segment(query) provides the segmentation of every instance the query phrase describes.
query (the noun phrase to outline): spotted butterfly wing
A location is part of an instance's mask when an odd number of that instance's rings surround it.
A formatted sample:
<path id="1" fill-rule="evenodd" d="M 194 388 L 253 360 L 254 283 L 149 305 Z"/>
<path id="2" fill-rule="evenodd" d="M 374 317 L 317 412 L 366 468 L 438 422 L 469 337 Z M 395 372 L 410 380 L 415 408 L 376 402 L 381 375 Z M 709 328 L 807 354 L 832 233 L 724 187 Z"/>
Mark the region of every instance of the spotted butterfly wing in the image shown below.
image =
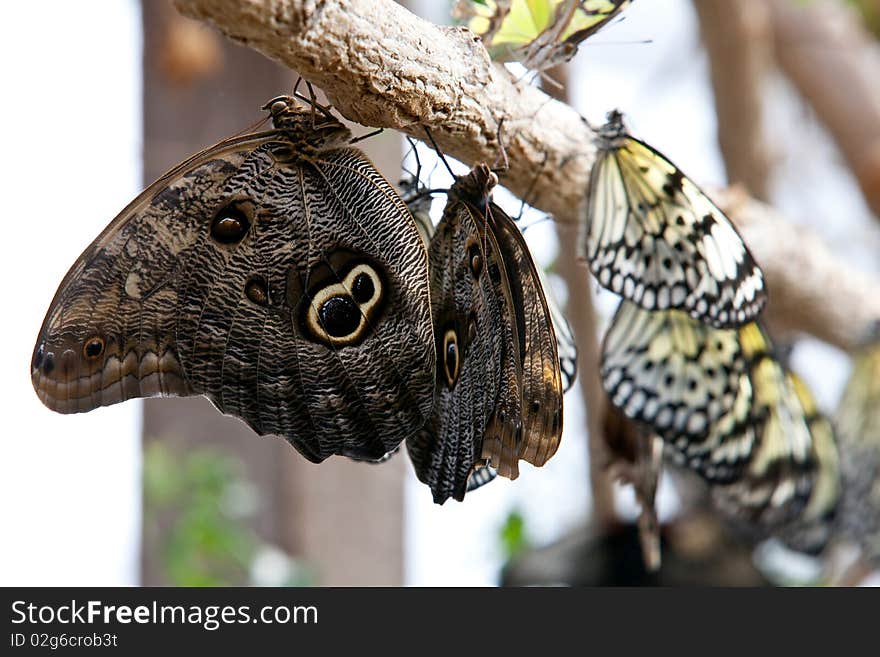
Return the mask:
<path id="1" fill-rule="evenodd" d="M 854 355 L 852 372 L 847 382 L 835 416 L 835 422 L 840 448 L 840 465 L 843 491 L 839 513 L 839 528 L 842 536 L 860 547 L 864 556 L 876 563 L 880 560 L 880 342 L 864 346 Z"/>
<path id="2" fill-rule="evenodd" d="M 580 43 L 602 28 L 629 4 L 629 0 L 458 0 L 454 12 L 458 18 L 468 20 L 468 27 L 481 37 L 492 58 L 497 61 L 520 61 L 529 69 L 545 70 L 569 60 L 574 56 Z"/>
<path id="3" fill-rule="evenodd" d="M 473 472 L 487 463 L 502 476 L 514 478 L 518 475 L 518 444 L 522 428 L 520 383 L 522 372 L 518 359 L 518 338 L 509 283 L 500 248 L 486 217 L 490 207 L 488 197 L 495 178 L 488 167 L 482 166 L 457 179 L 450 190 L 443 216 L 434 233 L 428 250 L 432 282 L 432 309 L 436 334 L 437 372 L 434 411 L 426 426 L 407 439 L 407 445 L 417 476 L 431 488 L 435 502 L 443 504 L 448 498 L 463 499 Z"/>
<path id="4" fill-rule="evenodd" d="M 757 426 L 758 438 L 748 463 L 739 479 L 727 485 L 714 487 L 713 494 L 718 505 L 732 517 L 752 527 L 776 529 L 800 517 L 810 500 L 817 473 L 816 451 L 810 421 L 815 409 L 808 407 L 795 379 L 772 355 L 772 347 L 764 331 L 755 323 L 740 328 L 740 343 L 750 364 L 749 375 L 753 387 L 752 416 Z"/>
<path id="5" fill-rule="evenodd" d="M 205 395 L 223 412 L 241 418 L 257 433 L 282 435 L 310 460 L 318 462 L 335 453 L 378 460 L 424 423 L 432 410 L 435 362 L 426 251 L 404 203 L 361 152 L 347 145 L 351 134 L 336 120 L 283 96 L 268 105 L 275 129 L 229 139 L 189 159 L 159 179 L 122 211 L 75 263 L 59 287 L 37 339 L 32 365 L 32 381 L 39 398 L 51 409 L 64 413 L 82 412 L 136 397 L 171 395 Z"/>
<path id="6" fill-rule="evenodd" d="M 673 460 L 694 470 L 711 481 L 728 481 L 735 478 L 750 457 L 755 438 L 751 419 L 752 391 L 747 370 L 748 365 L 736 330 L 711 328 L 678 311 L 650 312 L 624 299 L 620 304 L 603 341 L 600 374 L 611 402 L 629 418 L 647 425 L 667 442 Z"/>
<path id="7" fill-rule="evenodd" d="M 729 328 L 742 325 L 756 318 L 766 302 L 763 274 L 740 236 L 727 217 L 689 178 L 659 152 L 626 133 L 620 112 L 610 112 L 607 124 L 597 131 L 598 153 L 591 172 L 585 238 L 585 254 L 592 272 L 603 286 L 648 310 L 678 309 L 716 328 Z"/>
<path id="8" fill-rule="evenodd" d="M 835 432 L 831 422 L 819 412 L 815 400 L 805 383 L 794 372 L 789 372 L 788 377 L 801 403 L 811 434 L 813 470 L 810 494 L 803 512 L 788 526 L 783 528 L 778 535 L 788 546 L 796 550 L 817 555 L 825 548 L 835 533 L 842 492 L 840 463 Z"/>

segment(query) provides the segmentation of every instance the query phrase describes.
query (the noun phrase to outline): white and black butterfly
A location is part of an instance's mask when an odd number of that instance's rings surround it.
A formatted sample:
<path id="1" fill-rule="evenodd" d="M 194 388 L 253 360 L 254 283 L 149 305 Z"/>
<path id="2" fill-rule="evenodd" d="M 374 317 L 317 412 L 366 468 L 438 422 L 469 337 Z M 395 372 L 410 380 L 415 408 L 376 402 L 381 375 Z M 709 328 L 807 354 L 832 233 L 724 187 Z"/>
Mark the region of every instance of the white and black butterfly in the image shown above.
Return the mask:
<path id="1" fill-rule="evenodd" d="M 736 478 L 751 456 L 756 437 L 751 416 L 752 388 L 748 373 L 748 361 L 743 351 L 738 331 L 733 329 L 716 329 L 700 323 L 679 311 L 646 311 L 630 301 L 622 300 L 603 341 L 600 374 L 611 402 L 629 418 L 645 424 L 664 439 L 675 461 L 697 472 L 710 481 L 725 482 Z"/>
<path id="2" fill-rule="evenodd" d="M 696 319 L 718 328 L 738 327 L 756 318 L 767 300 L 762 273 L 739 234 L 724 213 L 683 172 L 657 151 L 627 133 L 620 112 L 611 111 L 606 124 L 596 131 L 597 156 L 591 172 L 584 246 L 590 269 L 603 286 L 648 310 L 680 309 Z"/>

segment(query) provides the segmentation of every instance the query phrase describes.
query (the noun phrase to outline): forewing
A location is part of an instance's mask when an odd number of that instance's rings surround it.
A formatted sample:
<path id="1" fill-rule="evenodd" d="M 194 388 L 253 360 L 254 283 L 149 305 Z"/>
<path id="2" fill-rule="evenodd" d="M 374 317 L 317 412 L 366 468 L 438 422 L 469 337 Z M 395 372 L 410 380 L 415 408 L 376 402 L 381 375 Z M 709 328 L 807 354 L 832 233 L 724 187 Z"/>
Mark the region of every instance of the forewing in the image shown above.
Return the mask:
<path id="1" fill-rule="evenodd" d="M 761 311 L 766 301 L 762 272 L 728 218 L 695 184 L 662 155 L 641 142 L 627 136 L 607 141 L 600 149 L 591 176 L 586 235 L 586 253 L 591 269 L 602 285 L 649 310 L 681 309 L 696 319 L 718 328 L 736 327 L 753 320 Z"/>
<path id="2" fill-rule="evenodd" d="M 630 418 L 647 424 L 679 452 L 691 466 L 705 472 L 729 460 L 730 456 L 716 451 L 724 449 L 722 438 L 733 430 L 731 413 L 740 413 L 744 403 L 749 408 L 750 390 L 741 388 L 747 364 L 741 351 L 736 331 L 708 327 L 677 311 L 649 312 L 623 299 L 604 338 L 600 373 L 611 402 Z M 717 426 L 728 415 L 723 431 Z"/>
<path id="3" fill-rule="evenodd" d="M 195 394 L 183 368 L 177 343 L 176 314 L 179 304 L 178 289 L 185 279 L 184 272 L 203 234 L 209 231 L 216 207 L 227 194 L 228 181 L 269 138 L 260 137 L 230 140 L 204 152 L 168 172 L 128 205 L 74 263 L 61 283 L 47 313 L 36 344 L 32 364 L 32 382 L 41 402 L 60 413 L 84 412 L 135 397 Z"/>
<path id="4" fill-rule="evenodd" d="M 553 320 L 546 298 L 540 275 L 521 232 L 512 220 L 498 206 L 490 205 L 491 225 L 494 229 L 508 274 L 519 341 L 519 355 L 522 366 L 522 411 L 523 423 L 522 438 L 519 448 L 519 457 L 540 468 L 556 452 L 561 438 L 563 422 L 563 386 L 560 360 Z"/>

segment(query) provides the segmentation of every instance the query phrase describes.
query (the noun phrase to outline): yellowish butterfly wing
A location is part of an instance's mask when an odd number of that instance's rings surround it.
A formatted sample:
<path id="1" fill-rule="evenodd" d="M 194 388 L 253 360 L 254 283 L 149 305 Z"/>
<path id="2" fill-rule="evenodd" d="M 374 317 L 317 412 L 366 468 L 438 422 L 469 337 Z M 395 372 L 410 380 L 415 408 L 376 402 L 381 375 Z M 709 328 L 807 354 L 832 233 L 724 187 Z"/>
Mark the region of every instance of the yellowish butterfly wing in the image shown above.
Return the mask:
<path id="1" fill-rule="evenodd" d="M 608 123 L 598 133 L 599 152 L 591 174 L 585 242 L 585 255 L 592 271 L 602 285 L 649 310 L 677 309 L 717 328 L 729 328 L 742 325 L 756 318 L 767 301 L 763 275 L 740 236 L 724 213 L 682 172 L 661 154 L 626 133 L 619 113 L 611 112 Z"/>

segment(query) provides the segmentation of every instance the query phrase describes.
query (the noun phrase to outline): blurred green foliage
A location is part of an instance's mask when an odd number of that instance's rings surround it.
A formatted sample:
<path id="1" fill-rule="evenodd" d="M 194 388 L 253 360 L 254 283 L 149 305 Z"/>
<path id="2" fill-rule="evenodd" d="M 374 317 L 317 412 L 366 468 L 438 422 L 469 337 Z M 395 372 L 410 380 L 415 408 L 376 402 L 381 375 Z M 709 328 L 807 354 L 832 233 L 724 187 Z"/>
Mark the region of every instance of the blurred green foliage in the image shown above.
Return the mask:
<path id="1" fill-rule="evenodd" d="M 861 13 L 865 24 L 868 28 L 876 36 L 880 36 L 880 4 L 875 0 L 848 0 L 848 3 L 855 6 Z"/>
<path id="2" fill-rule="evenodd" d="M 526 532 L 525 519 L 521 512 L 517 510 L 512 510 L 508 515 L 504 523 L 501 528 L 499 537 L 505 561 L 509 561 L 530 548 L 531 544 Z"/>
<path id="3" fill-rule="evenodd" d="M 256 491 L 243 476 L 241 464 L 226 454 L 207 447 L 177 454 L 161 441 L 151 441 L 146 445 L 144 453 L 144 521 L 146 549 L 155 549 L 165 584 L 175 586 L 225 586 L 249 584 L 302 585 L 310 582 L 310 577 L 280 550 L 264 544 L 250 526 L 249 522 L 259 506 Z"/>

